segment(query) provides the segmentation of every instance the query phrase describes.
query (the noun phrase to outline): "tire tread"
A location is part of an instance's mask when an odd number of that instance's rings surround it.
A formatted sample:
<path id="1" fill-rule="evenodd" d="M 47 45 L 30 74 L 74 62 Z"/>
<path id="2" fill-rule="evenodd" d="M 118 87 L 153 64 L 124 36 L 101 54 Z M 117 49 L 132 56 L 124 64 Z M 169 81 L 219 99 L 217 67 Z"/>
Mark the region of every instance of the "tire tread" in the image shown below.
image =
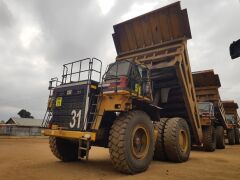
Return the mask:
<path id="1" fill-rule="evenodd" d="M 125 143 L 125 138 L 127 130 L 128 124 L 133 118 L 133 117 L 137 115 L 146 116 L 148 115 L 142 111 L 137 110 L 131 111 L 121 114 L 120 115 L 114 122 L 110 131 L 109 140 L 109 146 L 110 158 L 114 167 L 114 168 L 123 173 L 132 174 L 136 173 L 137 172 L 136 170 L 131 168 L 128 163 L 127 160 L 127 156 L 124 145 Z"/>

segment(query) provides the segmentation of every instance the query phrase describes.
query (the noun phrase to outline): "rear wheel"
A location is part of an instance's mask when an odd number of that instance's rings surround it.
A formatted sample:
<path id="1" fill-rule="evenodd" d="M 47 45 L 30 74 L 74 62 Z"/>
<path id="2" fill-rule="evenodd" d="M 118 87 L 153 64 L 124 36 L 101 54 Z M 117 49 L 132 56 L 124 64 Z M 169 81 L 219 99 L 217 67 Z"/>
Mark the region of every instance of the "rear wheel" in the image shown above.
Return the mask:
<path id="1" fill-rule="evenodd" d="M 153 157 L 154 149 L 154 132 L 153 125 L 149 117 L 145 112 L 141 111 L 131 111 L 122 114 L 115 120 L 111 128 L 110 132 L 109 141 L 109 145 L 110 157 L 114 167 L 118 170 L 124 173 L 135 174 L 146 170 L 148 167 Z"/>
<path id="2" fill-rule="evenodd" d="M 49 139 L 50 148 L 53 154 L 59 159 L 65 162 L 70 161 L 74 161 L 78 160 L 78 143 L 75 143 L 69 140 L 61 138 L 50 136 Z"/>
<path id="3" fill-rule="evenodd" d="M 190 133 L 189 128 L 187 123 L 184 119 L 180 118 L 170 118 L 166 123 L 164 131 L 164 144 L 165 150 L 168 160 L 175 162 L 183 162 L 188 160 L 189 158 L 191 148 Z"/>
<path id="4" fill-rule="evenodd" d="M 240 144 L 240 137 L 239 128 L 235 128 L 235 144 Z"/>
<path id="5" fill-rule="evenodd" d="M 160 122 L 155 122 L 154 125 L 154 129 L 157 130 L 157 137 L 155 147 L 154 156 L 154 160 L 158 160 L 162 161 L 167 160 L 167 158 L 164 147 L 164 130 L 166 123 L 167 122 L 169 118 L 162 118 L 161 117 Z"/>
<path id="6" fill-rule="evenodd" d="M 212 152 L 215 151 L 216 147 L 216 131 L 214 126 L 204 126 L 203 129 L 203 149 L 208 152 Z"/>
<path id="7" fill-rule="evenodd" d="M 225 149 L 225 145 L 224 132 L 224 128 L 221 126 L 217 126 L 216 129 L 216 148 L 219 149 Z"/>
<path id="8" fill-rule="evenodd" d="M 235 138 L 234 129 L 229 129 L 228 132 L 228 139 L 229 145 L 234 145 L 235 143 Z"/>

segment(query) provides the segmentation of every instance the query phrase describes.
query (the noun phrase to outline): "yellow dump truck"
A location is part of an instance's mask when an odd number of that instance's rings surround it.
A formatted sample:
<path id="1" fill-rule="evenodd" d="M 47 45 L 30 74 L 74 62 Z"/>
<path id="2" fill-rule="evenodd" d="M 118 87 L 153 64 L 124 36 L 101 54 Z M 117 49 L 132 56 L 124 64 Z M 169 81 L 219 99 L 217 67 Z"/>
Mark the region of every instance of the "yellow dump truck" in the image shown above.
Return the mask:
<path id="1" fill-rule="evenodd" d="M 240 144 L 240 139 L 239 130 L 240 126 L 239 117 L 237 112 L 238 106 L 238 104 L 233 101 L 224 101 L 222 102 L 226 113 L 227 125 L 227 133 L 228 141 L 230 145 L 239 144 Z"/>
<path id="2" fill-rule="evenodd" d="M 87 158 L 91 146 L 97 146 L 109 148 L 110 157 L 114 167 L 121 172 L 133 174 L 145 171 L 153 158 L 157 160 L 166 160 L 176 162 L 183 162 L 188 161 L 192 144 L 202 145 L 202 128 L 197 106 L 197 102 L 187 50 L 187 40 L 192 38 L 186 9 L 181 10 L 180 1 L 167 6 L 118 24 L 114 25 L 113 38 L 117 53 L 116 61 L 109 65 L 101 81 L 101 61 L 95 58 L 89 58 L 69 63 L 64 65 L 62 79 L 53 79 L 50 83 L 49 89 L 51 90 L 48 109 L 43 124 L 44 128 L 44 134 L 50 136 L 49 141 L 51 150 L 56 157 L 63 161 L 71 161 Z"/>
<path id="3" fill-rule="evenodd" d="M 227 129 L 227 123 L 224 109 L 222 104 L 220 95 L 218 90 L 221 86 L 220 80 L 218 74 L 215 74 L 213 70 L 206 70 L 193 73 L 193 77 L 196 93 L 198 104 L 199 114 L 201 119 L 201 123 L 203 131 L 203 146 L 206 151 L 213 151 L 217 148 L 220 149 L 224 149 L 225 147 L 224 133 L 224 129 Z"/>

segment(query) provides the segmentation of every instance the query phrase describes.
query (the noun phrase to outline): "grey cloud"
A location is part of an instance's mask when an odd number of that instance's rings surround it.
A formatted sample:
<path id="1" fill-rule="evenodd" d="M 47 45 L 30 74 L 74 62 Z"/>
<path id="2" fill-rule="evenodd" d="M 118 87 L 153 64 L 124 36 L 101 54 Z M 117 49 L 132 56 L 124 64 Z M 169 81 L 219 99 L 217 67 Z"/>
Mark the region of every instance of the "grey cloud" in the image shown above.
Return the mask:
<path id="1" fill-rule="evenodd" d="M 9 10 L 7 5 L 2 1 L 0 1 L 0 27 L 1 29 L 4 28 L 11 26 L 14 22 L 14 19 L 10 11 Z"/>

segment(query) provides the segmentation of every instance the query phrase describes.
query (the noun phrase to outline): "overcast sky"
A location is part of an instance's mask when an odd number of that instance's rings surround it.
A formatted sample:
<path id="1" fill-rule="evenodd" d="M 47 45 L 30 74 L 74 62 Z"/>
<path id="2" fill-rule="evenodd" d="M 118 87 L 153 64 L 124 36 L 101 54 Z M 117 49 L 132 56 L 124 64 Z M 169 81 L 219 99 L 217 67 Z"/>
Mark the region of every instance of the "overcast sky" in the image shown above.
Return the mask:
<path id="1" fill-rule="evenodd" d="M 163 6 L 176 1 L 174 0 L 84 0 L 20 0 L 0 0 L 0 114 L 0 119 L 6 120 L 13 116 L 17 116 L 17 112 L 22 108 L 24 108 L 31 112 L 34 117 L 38 118 L 42 118 L 45 112 L 48 95 L 48 82 L 50 78 L 56 76 L 60 77 L 62 68 L 62 64 L 79 59 L 87 57 L 96 57 L 102 60 L 105 66 L 110 62 L 114 61 L 116 54 L 112 39 L 113 25 L 122 21 Z M 188 41 L 188 48 L 192 70 L 195 71 L 209 69 L 214 69 L 215 73 L 219 74 L 222 86 L 220 91 L 223 100 L 229 99 L 233 99 L 240 104 L 240 59 L 231 60 L 229 54 L 229 43 L 240 38 L 240 0 L 184 0 L 181 2 L 182 8 L 187 8 L 193 39 Z"/>

